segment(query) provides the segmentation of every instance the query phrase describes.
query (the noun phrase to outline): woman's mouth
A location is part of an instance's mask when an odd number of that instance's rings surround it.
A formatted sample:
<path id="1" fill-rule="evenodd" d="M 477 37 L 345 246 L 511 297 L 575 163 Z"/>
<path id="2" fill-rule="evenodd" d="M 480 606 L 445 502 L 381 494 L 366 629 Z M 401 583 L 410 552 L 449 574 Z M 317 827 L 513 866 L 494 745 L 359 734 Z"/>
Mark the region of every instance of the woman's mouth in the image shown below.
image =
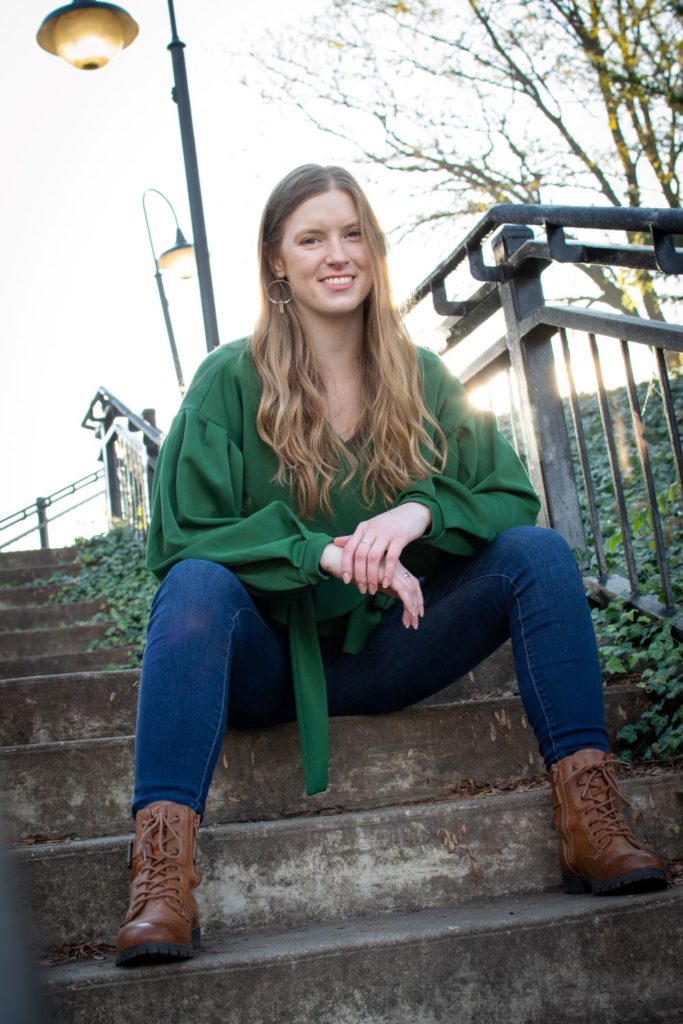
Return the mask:
<path id="1" fill-rule="evenodd" d="M 341 289 L 348 287 L 354 282 L 354 275 L 334 275 L 336 276 L 331 276 L 321 279 L 321 283 L 330 288 Z"/>

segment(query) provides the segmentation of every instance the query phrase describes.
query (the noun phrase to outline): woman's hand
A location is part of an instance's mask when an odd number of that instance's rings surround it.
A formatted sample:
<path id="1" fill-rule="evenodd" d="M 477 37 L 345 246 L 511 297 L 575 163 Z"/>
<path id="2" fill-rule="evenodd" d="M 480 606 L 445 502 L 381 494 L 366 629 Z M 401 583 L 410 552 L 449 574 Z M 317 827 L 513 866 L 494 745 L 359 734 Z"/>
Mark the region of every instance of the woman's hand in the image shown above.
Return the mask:
<path id="1" fill-rule="evenodd" d="M 401 601 L 403 605 L 402 621 L 405 627 L 417 629 L 419 625 L 419 620 L 424 614 L 424 600 L 419 580 L 408 571 L 398 560 L 393 576 L 389 580 L 389 585 L 378 587 L 381 591 Z M 343 549 L 335 543 L 327 544 L 323 551 L 320 561 L 321 569 L 336 578 L 342 579 L 342 567 Z M 382 577 L 387 579 L 387 573 L 382 566 Z M 364 587 L 362 593 L 367 592 Z"/>
<path id="2" fill-rule="evenodd" d="M 409 543 L 423 535 L 431 524 L 431 512 L 427 506 L 418 502 L 407 502 L 359 524 L 352 535 L 335 538 L 335 544 L 342 549 L 342 578 L 345 583 L 355 582 L 361 593 L 393 589 L 400 556 L 403 550 Z"/>

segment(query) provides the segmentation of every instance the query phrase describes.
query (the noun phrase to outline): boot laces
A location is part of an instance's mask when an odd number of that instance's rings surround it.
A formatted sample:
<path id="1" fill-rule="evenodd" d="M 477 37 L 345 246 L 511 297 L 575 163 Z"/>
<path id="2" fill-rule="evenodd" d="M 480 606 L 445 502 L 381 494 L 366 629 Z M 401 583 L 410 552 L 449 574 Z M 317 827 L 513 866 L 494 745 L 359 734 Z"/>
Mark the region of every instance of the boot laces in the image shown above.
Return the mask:
<path id="1" fill-rule="evenodd" d="M 174 827 L 180 820 L 178 816 L 172 818 L 160 808 L 155 808 L 143 825 L 136 847 L 136 855 L 141 867 L 134 881 L 134 901 L 129 914 L 134 915 L 149 899 L 161 898 L 171 907 L 181 913 L 183 912 L 181 895 L 182 877 L 180 858 L 183 843 L 178 830 Z"/>
<path id="2" fill-rule="evenodd" d="M 630 806 L 629 802 L 620 791 L 614 778 L 613 766 L 618 762 L 611 760 L 594 765 L 587 766 L 579 772 L 577 781 L 581 780 L 583 784 L 581 799 L 587 805 L 583 812 L 586 818 L 586 824 L 597 846 L 602 849 L 612 836 L 623 836 L 635 842 L 632 831 L 620 810 L 619 803 Z"/>

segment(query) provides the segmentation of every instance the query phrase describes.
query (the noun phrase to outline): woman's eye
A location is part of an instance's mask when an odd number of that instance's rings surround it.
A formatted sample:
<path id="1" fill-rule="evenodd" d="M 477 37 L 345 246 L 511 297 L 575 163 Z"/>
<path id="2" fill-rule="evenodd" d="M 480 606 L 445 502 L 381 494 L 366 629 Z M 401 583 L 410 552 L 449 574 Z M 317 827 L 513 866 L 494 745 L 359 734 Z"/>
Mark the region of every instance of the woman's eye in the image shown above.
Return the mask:
<path id="1" fill-rule="evenodd" d="M 361 239 L 361 232 L 359 228 L 350 230 L 347 234 L 347 237 L 354 239 Z"/>
<path id="2" fill-rule="evenodd" d="M 318 241 L 317 237 L 313 236 L 308 236 L 303 238 L 301 244 L 305 246 L 309 246 L 314 244 Z"/>

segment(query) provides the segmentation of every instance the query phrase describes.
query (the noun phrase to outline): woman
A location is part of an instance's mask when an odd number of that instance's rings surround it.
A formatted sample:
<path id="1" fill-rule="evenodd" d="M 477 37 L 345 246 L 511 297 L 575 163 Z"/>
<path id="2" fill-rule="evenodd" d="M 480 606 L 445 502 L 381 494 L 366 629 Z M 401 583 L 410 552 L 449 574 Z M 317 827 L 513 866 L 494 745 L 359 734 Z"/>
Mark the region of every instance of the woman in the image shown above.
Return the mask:
<path id="1" fill-rule="evenodd" d="M 131 901 L 117 940 L 118 964 L 190 957 L 199 945 L 195 857 L 198 827 L 227 724 L 248 728 L 298 719 L 307 793 L 319 792 L 327 786 L 328 716 L 388 712 L 415 703 L 450 684 L 511 637 L 522 701 L 551 775 L 565 887 L 570 892 L 630 891 L 667 885 L 663 862 L 639 844 L 617 810 L 617 791 L 608 765 L 597 651 L 579 573 L 566 543 L 554 531 L 533 527 L 540 504 L 521 465 L 489 414 L 474 412 L 437 355 L 414 348 L 391 301 L 383 234 L 358 183 L 340 167 L 298 167 L 275 188 L 263 213 L 259 242 L 262 307 L 252 340 L 225 345 L 204 360 L 162 447 L 156 475 L 147 565 L 163 580 L 153 602 L 142 672 L 137 725 Z"/>

